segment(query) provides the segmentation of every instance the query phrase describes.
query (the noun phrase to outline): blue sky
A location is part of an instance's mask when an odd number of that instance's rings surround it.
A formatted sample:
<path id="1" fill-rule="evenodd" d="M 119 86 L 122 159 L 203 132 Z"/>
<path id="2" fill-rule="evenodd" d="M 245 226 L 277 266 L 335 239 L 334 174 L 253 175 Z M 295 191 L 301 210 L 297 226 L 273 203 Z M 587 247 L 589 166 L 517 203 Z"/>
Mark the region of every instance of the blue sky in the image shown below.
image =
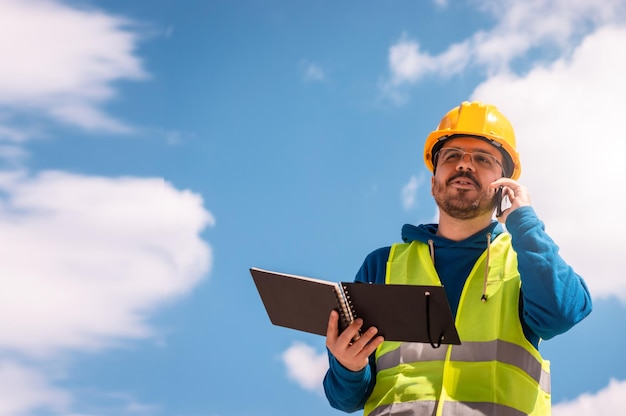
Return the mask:
<path id="1" fill-rule="evenodd" d="M 529 188 L 535 208 L 567 260 L 586 279 L 594 297 L 594 313 L 570 332 L 541 345 L 542 354 L 552 362 L 554 415 L 609 415 L 626 404 L 625 324 L 626 280 L 622 271 L 626 175 L 622 169 L 625 147 L 621 125 L 626 91 L 626 1 L 564 0 L 398 1 L 188 1 L 0 0 L 0 327 L 0 415 L 202 415 L 213 416 L 341 414 L 329 408 L 319 387 L 327 364 L 323 338 L 271 326 L 247 270 L 253 266 L 333 280 L 351 280 L 368 252 L 399 240 L 401 224 L 437 221 L 422 153 L 424 139 L 447 110 L 470 98 L 494 103 L 514 122 L 522 161 L 521 181 Z"/>

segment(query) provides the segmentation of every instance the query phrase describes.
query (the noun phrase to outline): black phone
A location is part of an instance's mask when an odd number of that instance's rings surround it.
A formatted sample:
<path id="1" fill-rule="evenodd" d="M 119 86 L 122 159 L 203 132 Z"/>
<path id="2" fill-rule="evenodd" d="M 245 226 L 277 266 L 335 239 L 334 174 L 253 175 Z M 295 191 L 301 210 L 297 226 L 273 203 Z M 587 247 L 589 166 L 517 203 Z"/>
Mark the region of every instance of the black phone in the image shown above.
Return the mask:
<path id="1" fill-rule="evenodd" d="M 507 195 L 503 195 L 503 187 L 499 187 L 495 194 L 496 210 L 496 217 L 500 217 L 504 211 L 510 207 L 510 202 Z"/>

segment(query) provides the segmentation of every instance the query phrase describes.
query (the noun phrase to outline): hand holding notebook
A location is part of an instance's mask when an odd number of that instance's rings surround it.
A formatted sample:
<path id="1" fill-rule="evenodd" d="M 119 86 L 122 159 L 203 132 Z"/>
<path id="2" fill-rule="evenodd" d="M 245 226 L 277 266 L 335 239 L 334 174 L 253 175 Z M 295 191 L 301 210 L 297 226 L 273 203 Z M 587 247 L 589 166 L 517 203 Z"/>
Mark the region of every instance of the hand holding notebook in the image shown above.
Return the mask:
<path id="1" fill-rule="evenodd" d="M 364 331 L 373 326 L 388 341 L 398 341 L 430 343 L 434 348 L 442 344 L 460 344 L 444 288 L 439 286 L 391 285 L 380 285 L 363 283 L 334 282 L 252 268 L 250 271 L 272 324 L 320 335 L 326 335 L 330 310 L 339 311 L 339 331 L 343 331 L 355 318 L 362 318 Z"/>

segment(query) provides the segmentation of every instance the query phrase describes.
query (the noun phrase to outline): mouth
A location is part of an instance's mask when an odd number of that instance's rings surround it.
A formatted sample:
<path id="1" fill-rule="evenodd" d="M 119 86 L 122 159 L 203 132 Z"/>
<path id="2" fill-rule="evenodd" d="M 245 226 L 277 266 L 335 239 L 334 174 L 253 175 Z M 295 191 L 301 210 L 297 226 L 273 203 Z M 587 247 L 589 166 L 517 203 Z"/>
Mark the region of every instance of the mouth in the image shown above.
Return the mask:
<path id="1" fill-rule="evenodd" d="M 452 178 L 448 181 L 448 185 L 451 185 L 465 189 L 472 189 L 479 188 L 479 185 L 475 179 L 464 175 L 459 175 Z"/>

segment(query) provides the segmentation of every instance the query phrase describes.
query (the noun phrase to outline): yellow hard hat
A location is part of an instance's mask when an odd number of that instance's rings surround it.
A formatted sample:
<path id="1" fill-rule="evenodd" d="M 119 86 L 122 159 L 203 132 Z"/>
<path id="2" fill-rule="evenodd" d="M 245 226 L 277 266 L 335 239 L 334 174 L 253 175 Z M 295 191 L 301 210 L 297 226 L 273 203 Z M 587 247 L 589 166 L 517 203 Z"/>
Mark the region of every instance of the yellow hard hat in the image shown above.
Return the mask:
<path id="1" fill-rule="evenodd" d="M 514 131 L 511 124 L 507 119 L 495 106 L 478 102 L 466 102 L 448 112 L 441 120 L 436 130 L 432 131 L 426 139 L 424 150 L 424 160 L 430 171 L 434 173 L 433 159 L 445 141 L 455 136 L 473 136 L 487 141 L 500 150 L 504 157 L 504 175 L 517 180 L 521 173 L 521 166 L 519 156 L 516 150 L 516 141 Z"/>

